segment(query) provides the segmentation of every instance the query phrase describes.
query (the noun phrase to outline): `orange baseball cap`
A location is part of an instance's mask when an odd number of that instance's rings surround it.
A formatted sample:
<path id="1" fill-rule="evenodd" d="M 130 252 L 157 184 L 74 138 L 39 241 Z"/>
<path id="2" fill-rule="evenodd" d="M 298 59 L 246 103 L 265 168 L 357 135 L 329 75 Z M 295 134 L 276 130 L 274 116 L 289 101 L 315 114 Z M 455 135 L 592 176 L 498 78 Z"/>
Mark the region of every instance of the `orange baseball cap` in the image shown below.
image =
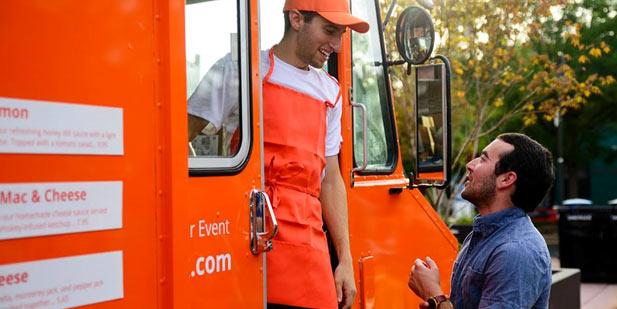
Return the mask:
<path id="1" fill-rule="evenodd" d="M 294 9 L 304 11 L 309 11 L 316 12 L 325 19 L 334 24 L 347 26 L 353 30 L 362 33 L 366 33 L 369 29 L 369 24 L 365 21 L 352 15 L 351 16 L 348 0 L 286 0 L 283 11 L 288 11 Z"/>

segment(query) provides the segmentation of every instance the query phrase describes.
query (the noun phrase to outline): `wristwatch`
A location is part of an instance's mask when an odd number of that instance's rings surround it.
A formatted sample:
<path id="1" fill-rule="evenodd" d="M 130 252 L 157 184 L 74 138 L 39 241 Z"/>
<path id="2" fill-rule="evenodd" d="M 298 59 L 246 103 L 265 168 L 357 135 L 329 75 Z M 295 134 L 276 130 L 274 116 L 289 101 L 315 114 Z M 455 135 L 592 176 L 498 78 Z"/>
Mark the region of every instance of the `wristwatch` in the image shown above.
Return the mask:
<path id="1" fill-rule="evenodd" d="M 448 308 L 453 308 L 452 304 L 449 299 L 448 296 L 444 295 L 440 295 L 429 298 L 427 301 L 429 305 L 429 309 Z M 440 306 L 442 304 L 445 306 Z"/>

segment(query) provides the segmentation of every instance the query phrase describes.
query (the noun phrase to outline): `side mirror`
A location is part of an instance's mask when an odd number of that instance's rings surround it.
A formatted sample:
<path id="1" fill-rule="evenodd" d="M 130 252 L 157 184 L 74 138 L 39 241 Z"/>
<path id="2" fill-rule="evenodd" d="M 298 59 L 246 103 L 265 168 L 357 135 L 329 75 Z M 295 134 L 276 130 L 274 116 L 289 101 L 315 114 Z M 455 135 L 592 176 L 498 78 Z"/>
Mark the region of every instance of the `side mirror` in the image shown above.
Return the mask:
<path id="1" fill-rule="evenodd" d="M 429 58 L 433 50 L 435 38 L 434 26 L 431 18 L 427 11 L 417 6 L 410 6 L 403 11 L 397 22 L 396 33 L 396 41 L 398 51 L 406 62 L 415 65 L 422 64 Z"/>
<path id="2" fill-rule="evenodd" d="M 409 187 L 432 187 L 445 188 L 449 182 L 451 170 L 451 125 L 450 64 L 448 58 L 440 54 L 430 59 L 435 41 L 435 32 L 432 18 L 426 10 L 417 6 L 410 6 L 404 10 L 397 21 L 396 34 L 397 49 L 404 60 L 389 61 L 387 65 L 396 65 L 407 64 L 407 75 L 411 75 L 412 69 L 415 74 L 415 102 L 414 106 L 415 120 L 415 132 L 409 132 L 415 135 L 415 165 L 415 174 L 410 176 L 412 182 Z M 413 161 L 412 154 L 408 153 L 403 159 L 404 163 Z"/>
<path id="3" fill-rule="evenodd" d="M 442 63 L 429 64 L 415 67 L 416 85 L 416 102 L 415 106 L 416 122 L 416 174 L 413 181 L 413 186 L 431 186 L 443 188 L 448 184 L 450 176 L 451 155 L 450 130 L 451 132 L 450 76 L 449 62 L 443 55 L 435 58 L 442 60 Z"/>

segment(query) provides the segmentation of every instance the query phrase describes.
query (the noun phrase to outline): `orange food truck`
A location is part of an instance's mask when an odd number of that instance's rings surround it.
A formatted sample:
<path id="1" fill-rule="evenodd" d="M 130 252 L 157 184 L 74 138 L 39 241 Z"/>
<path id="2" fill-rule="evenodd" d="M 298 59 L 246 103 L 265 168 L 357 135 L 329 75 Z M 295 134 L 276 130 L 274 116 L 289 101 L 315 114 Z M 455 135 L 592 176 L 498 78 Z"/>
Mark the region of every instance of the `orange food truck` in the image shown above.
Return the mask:
<path id="1" fill-rule="evenodd" d="M 45 1 L 3 0 L 0 9 L 0 308 L 53 308 L 87 306 L 101 308 L 262 308 L 266 306 L 266 254 L 277 247 L 269 240 L 276 235 L 276 220 L 264 187 L 260 54 L 281 39 L 283 29 L 282 0 L 179 0 Z M 446 57 L 429 58 L 435 38 L 428 10 L 415 5 L 405 10 L 383 10 L 377 0 L 351 0 L 352 13 L 368 21 L 372 29 L 365 35 L 346 31 L 340 52 L 328 62 L 327 71 L 338 79 L 342 92 L 342 142 L 339 160 L 347 191 L 350 238 L 358 294 L 354 308 L 417 308 L 420 300 L 407 288 L 408 273 L 414 258 L 431 256 L 440 264 L 443 287 L 448 292 L 450 272 L 459 245 L 422 193 L 422 187 L 446 185 L 449 175 L 449 70 Z M 238 103 L 217 125 L 209 125 L 187 145 L 187 100 L 212 66 L 227 55 L 239 68 L 231 83 L 238 88 Z M 403 77 L 412 87 L 403 91 L 415 92 L 414 110 L 397 109 L 390 76 L 394 67 L 407 69 Z M 396 22 L 399 59 L 384 43 L 383 26 L 388 22 Z M 395 112 L 410 114 L 415 129 L 409 133 L 396 127 Z"/>

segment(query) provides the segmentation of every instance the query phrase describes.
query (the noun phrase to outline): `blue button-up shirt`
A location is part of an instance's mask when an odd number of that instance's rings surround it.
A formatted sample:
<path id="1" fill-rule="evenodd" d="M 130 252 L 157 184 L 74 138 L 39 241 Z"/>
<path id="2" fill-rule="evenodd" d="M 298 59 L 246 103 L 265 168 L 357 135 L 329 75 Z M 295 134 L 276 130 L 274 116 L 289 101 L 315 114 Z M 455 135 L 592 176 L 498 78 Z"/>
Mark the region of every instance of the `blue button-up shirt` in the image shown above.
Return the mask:
<path id="1" fill-rule="evenodd" d="M 548 300 L 551 283 L 551 260 L 545 241 L 523 210 L 517 207 L 514 207 L 484 216 L 477 216 L 474 221 L 473 231 L 466 238 L 453 268 L 451 299 L 455 308 L 548 308 Z"/>

